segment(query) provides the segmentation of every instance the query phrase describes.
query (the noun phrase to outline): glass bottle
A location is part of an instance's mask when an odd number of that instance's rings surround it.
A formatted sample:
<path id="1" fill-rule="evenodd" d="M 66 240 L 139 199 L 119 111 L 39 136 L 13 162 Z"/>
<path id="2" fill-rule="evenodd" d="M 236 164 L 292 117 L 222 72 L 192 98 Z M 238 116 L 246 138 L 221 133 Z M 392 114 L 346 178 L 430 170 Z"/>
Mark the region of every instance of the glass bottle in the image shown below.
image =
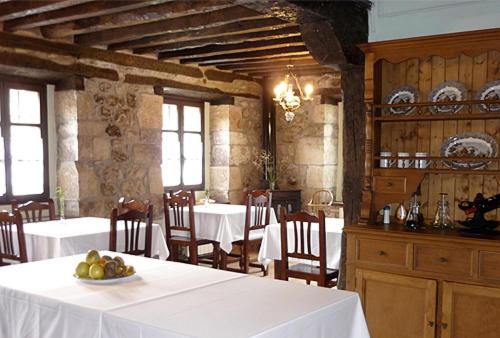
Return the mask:
<path id="1" fill-rule="evenodd" d="M 415 229 L 419 228 L 423 226 L 424 226 L 424 221 L 423 216 L 420 211 L 420 203 L 419 203 L 417 198 L 417 194 L 413 194 L 410 204 L 409 210 L 404 223 L 408 228 Z"/>
<path id="2" fill-rule="evenodd" d="M 440 193 L 440 199 L 437 204 L 437 207 L 433 223 L 433 227 L 441 229 L 453 229 L 454 225 L 450 215 L 449 203 L 446 199 L 447 193 Z"/>

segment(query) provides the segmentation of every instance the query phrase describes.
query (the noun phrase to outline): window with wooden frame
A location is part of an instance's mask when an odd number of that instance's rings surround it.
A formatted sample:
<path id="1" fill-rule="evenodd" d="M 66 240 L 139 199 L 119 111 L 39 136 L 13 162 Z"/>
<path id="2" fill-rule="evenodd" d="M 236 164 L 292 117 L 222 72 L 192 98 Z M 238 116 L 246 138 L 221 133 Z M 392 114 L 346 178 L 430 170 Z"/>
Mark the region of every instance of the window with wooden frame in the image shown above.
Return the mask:
<path id="1" fill-rule="evenodd" d="M 166 98 L 163 105 L 162 142 L 162 172 L 163 184 L 166 190 L 187 189 L 204 190 L 204 111 L 202 102 L 195 102 L 178 99 Z"/>
<path id="2" fill-rule="evenodd" d="M 14 81 L 0 80 L 0 203 L 9 203 L 13 198 L 21 202 L 29 200 L 45 199 L 49 197 L 48 151 L 46 85 Z"/>

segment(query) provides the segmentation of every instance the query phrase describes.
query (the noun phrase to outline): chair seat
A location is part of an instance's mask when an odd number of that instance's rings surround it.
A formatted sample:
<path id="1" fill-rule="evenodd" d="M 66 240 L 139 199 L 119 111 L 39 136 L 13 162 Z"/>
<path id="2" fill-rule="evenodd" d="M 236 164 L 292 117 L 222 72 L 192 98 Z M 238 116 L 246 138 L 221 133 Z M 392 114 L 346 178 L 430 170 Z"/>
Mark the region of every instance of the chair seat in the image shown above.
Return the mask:
<path id="1" fill-rule="evenodd" d="M 304 273 L 319 275 L 320 271 L 319 266 L 316 266 L 308 264 L 298 263 L 300 264 L 290 265 L 288 270 Z M 333 269 L 327 268 L 326 275 L 328 280 L 334 279 L 338 277 L 339 270 L 337 269 Z"/>
<path id="2" fill-rule="evenodd" d="M 191 241 L 190 237 L 176 236 L 175 236 L 170 239 L 172 243 L 180 245 L 189 245 L 189 244 Z M 212 244 L 214 241 L 209 240 L 205 239 L 197 239 L 196 242 L 197 245 Z"/>

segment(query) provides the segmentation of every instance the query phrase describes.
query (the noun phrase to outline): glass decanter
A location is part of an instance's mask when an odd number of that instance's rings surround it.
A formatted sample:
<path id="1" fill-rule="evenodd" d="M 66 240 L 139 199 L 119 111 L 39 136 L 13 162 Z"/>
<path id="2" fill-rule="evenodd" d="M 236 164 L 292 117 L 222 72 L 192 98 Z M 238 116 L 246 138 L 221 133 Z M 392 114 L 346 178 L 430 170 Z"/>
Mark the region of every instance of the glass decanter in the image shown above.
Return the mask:
<path id="1" fill-rule="evenodd" d="M 440 193 L 440 199 L 437 204 L 437 207 L 433 223 L 433 227 L 441 229 L 453 229 L 454 225 L 450 215 L 450 211 L 449 204 L 446 198 L 447 194 L 445 193 Z"/>
<path id="2" fill-rule="evenodd" d="M 423 216 L 421 213 L 420 208 L 421 206 L 418 200 L 417 194 L 413 194 L 410 204 L 409 210 L 404 223 L 406 227 L 413 229 L 417 229 L 424 226 L 424 223 Z"/>

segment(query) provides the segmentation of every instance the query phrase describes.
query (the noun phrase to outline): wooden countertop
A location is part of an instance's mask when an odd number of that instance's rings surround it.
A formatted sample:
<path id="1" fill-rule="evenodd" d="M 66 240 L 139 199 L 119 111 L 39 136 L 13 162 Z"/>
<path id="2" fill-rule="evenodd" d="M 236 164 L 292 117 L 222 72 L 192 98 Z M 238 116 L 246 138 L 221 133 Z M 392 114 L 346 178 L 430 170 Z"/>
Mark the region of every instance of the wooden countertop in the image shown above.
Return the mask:
<path id="1" fill-rule="evenodd" d="M 408 228 L 403 225 L 395 223 L 387 225 L 381 224 L 357 224 L 343 227 L 346 233 L 357 233 L 381 235 L 382 234 L 389 236 L 395 236 L 399 237 L 404 236 L 410 236 L 425 239 L 432 239 L 442 241 L 465 242 L 481 242 L 487 245 L 500 245 L 500 230 L 495 234 L 472 235 L 459 232 L 464 227 L 457 228 L 450 230 L 441 230 L 432 228 L 430 225 L 424 228 L 414 230 Z"/>

